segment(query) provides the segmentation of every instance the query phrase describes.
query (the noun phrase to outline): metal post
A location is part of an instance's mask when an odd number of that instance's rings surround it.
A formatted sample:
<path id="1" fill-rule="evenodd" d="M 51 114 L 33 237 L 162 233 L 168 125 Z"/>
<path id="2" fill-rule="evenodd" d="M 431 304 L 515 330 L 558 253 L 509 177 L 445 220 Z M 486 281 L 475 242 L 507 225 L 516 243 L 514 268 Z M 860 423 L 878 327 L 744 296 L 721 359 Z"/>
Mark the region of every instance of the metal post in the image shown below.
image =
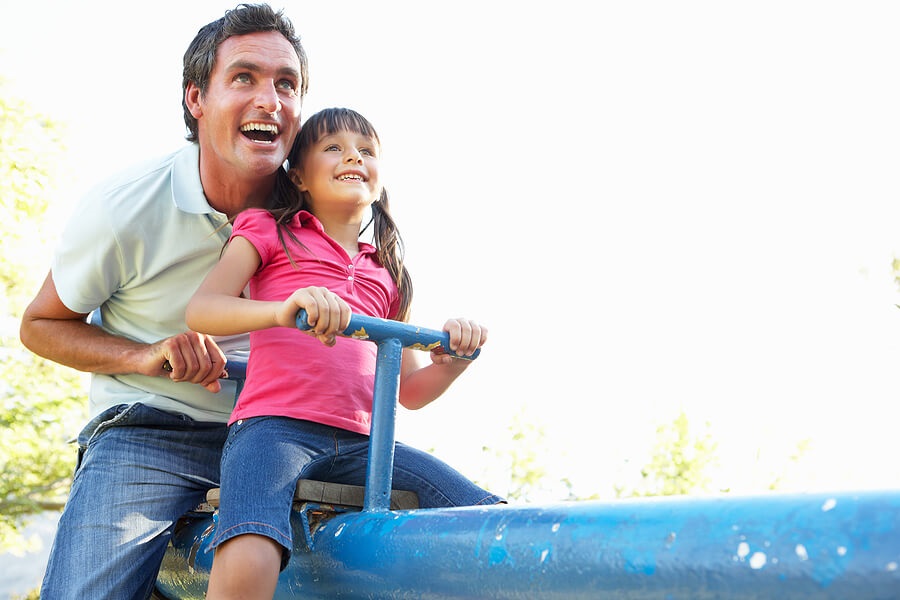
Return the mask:
<path id="1" fill-rule="evenodd" d="M 378 342 L 374 389 L 367 478 L 363 511 L 389 511 L 394 455 L 395 427 L 395 419 L 399 393 L 400 366 L 402 355 L 402 344 L 398 338 L 390 338 Z"/>

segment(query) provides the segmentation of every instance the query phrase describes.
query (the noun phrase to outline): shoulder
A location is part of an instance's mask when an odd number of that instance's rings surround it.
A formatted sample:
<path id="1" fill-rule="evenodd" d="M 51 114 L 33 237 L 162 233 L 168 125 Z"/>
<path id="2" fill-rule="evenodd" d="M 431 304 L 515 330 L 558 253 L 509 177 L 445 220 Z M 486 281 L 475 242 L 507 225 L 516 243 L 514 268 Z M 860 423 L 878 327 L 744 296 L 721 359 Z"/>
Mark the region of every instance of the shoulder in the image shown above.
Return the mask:
<path id="1" fill-rule="evenodd" d="M 94 194 L 115 195 L 124 191 L 132 195 L 135 191 L 145 190 L 145 195 L 153 191 L 146 188 L 150 181 L 162 178 L 169 178 L 178 158 L 187 148 L 183 148 L 177 151 L 164 156 L 150 159 L 137 163 L 110 176 L 96 185 L 92 190 Z"/>
<path id="2" fill-rule="evenodd" d="M 171 173 L 178 152 L 139 163 L 118 172 L 89 188 L 75 206 L 74 220 L 86 219 L 90 220 L 102 214 L 104 220 L 114 227 L 116 223 L 126 224 L 136 220 L 142 221 L 160 214 L 158 206 L 174 206 L 171 182 Z"/>
<path id="3" fill-rule="evenodd" d="M 127 227 L 135 221 L 143 223 L 159 215 L 157 205 L 174 204 L 165 200 L 173 198 L 169 183 L 172 167 L 178 152 L 168 155 L 141 162 L 120 171 L 95 184 L 86 191 L 74 206 L 69 222 L 80 228 L 86 228 L 92 225 L 111 228 Z"/>
<path id="4" fill-rule="evenodd" d="M 232 235 L 241 235 L 251 237 L 255 235 L 271 235 L 277 227 L 274 217 L 266 209 L 253 208 L 249 208 L 238 213 L 233 223 Z"/>
<path id="5" fill-rule="evenodd" d="M 267 210 L 256 208 L 249 208 L 238 213 L 233 223 L 231 238 L 241 237 L 249 241 L 257 250 L 261 257 L 265 258 L 270 254 L 270 250 L 276 243 L 278 238 L 277 225 L 274 218 Z"/>

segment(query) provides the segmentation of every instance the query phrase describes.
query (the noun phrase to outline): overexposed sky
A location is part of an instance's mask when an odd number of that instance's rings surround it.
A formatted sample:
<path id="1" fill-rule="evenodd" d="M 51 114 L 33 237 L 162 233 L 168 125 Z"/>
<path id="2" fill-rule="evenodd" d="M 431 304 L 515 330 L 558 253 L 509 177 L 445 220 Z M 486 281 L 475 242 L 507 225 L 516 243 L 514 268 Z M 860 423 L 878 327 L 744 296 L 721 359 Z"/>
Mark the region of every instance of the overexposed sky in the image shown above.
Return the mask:
<path id="1" fill-rule="evenodd" d="M 707 420 L 723 454 L 716 485 L 755 492 L 780 474 L 793 489 L 900 487 L 900 469 L 892 458 L 900 395 L 900 299 L 890 263 L 900 252 L 900 8 L 892 2 L 815 1 L 557 2 L 288 2 L 282 3 L 305 43 L 312 67 L 305 115 L 330 105 L 350 106 L 371 118 L 384 143 L 388 185 L 416 288 L 414 322 L 437 329 L 450 316 L 474 317 L 488 325 L 492 336 L 480 359 L 443 399 L 420 412 L 401 412 L 398 438 L 435 452 L 471 476 L 484 479 L 491 458 L 481 448 L 507 449 L 514 414 L 543 427 L 546 447 L 541 450 L 552 478 L 569 478 L 577 495 L 609 494 L 613 484 L 633 481 L 654 441 L 655 428 L 684 410 L 698 430 Z M 85 188 L 115 168 L 176 149 L 182 142 L 181 55 L 198 28 L 234 5 L 222 1 L 158 2 L 122 10 L 120 2 L 50 0 L 37 9 L 19 2 L 5 7 L 0 25 L 0 75 L 36 108 L 68 124 L 71 154 L 68 178 L 59 193 L 60 216 Z M 785 467 L 798 442 L 813 444 L 803 463 Z"/>

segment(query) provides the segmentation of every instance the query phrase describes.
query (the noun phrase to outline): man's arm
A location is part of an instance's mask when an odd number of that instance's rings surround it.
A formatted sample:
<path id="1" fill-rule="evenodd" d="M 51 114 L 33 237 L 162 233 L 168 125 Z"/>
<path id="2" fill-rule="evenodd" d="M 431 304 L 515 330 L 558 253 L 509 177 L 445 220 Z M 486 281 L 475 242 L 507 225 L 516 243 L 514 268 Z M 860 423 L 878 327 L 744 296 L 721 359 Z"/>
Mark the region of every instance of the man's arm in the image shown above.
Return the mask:
<path id="1" fill-rule="evenodd" d="M 87 314 L 71 311 L 60 299 L 53 281 L 52 274 L 48 273 L 43 285 L 24 313 L 20 328 L 20 339 L 29 350 L 45 358 L 77 370 L 114 375 L 134 373 L 151 376 L 166 376 L 175 381 L 187 381 L 203 385 L 212 391 L 219 391 L 218 378 L 224 370 L 225 357 L 211 337 L 189 331 L 149 344 L 145 344 L 110 334 L 100 328 L 86 323 Z M 168 361 L 173 371 L 164 370 L 163 365 Z"/>

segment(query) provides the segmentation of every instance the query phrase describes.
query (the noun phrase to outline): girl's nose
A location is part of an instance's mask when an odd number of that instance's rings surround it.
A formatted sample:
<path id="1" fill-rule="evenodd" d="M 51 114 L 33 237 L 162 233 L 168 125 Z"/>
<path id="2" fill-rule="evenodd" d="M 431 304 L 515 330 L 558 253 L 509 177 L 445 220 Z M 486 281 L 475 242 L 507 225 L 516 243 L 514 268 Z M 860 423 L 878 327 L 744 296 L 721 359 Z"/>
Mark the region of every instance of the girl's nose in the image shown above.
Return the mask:
<path id="1" fill-rule="evenodd" d="M 362 156 L 358 150 L 353 149 L 349 149 L 345 158 L 345 162 L 351 163 L 356 162 L 360 164 L 362 163 Z"/>

